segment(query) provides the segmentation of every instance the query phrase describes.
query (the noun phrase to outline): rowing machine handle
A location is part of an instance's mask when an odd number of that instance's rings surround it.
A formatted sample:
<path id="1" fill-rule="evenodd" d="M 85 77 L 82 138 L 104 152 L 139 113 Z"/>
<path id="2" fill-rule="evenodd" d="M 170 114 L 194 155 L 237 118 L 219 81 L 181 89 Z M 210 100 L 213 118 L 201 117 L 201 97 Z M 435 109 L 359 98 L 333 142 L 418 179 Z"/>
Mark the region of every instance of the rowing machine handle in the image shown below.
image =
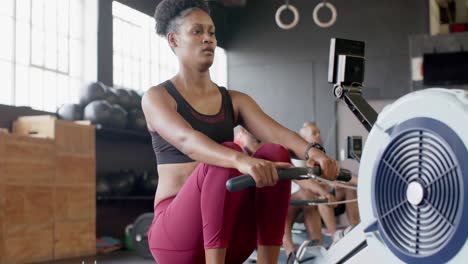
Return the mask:
<path id="1" fill-rule="evenodd" d="M 305 167 L 296 167 L 285 169 L 278 169 L 278 176 L 280 180 L 293 180 L 297 179 L 298 181 L 301 177 L 303 175 L 311 174 L 319 176 L 321 173 L 320 166 L 315 166 L 311 168 Z M 256 186 L 255 180 L 249 175 L 241 175 L 228 180 L 226 183 L 226 188 L 232 192 L 242 190 L 247 188 Z M 344 169 L 340 169 L 340 175 L 337 176 L 336 180 L 343 181 L 351 181 L 351 171 Z"/>

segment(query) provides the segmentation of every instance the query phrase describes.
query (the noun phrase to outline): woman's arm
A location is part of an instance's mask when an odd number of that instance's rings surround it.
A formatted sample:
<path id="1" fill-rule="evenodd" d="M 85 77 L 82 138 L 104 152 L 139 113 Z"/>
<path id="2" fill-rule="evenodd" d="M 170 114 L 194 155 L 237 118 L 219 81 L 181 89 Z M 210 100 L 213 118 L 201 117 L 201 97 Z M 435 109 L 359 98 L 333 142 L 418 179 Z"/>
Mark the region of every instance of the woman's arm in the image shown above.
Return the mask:
<path id="1" fill-rule="evenodd" d="M 232 168 L 236 168 L 242 173 L 252 175 L 256 181 L 258 187 L 265 186 L 269 186 L 275 184 L 277 180 L 276 167 L 289 167 L 288 163 L 275 163 L 250 157 L 242 153 L 223 146 L 214 141 L 202 133 L 193 129 L 190 125 L 176 110 L 176 104 L 174 100 L 166 91 L 163 87 L 157 86 L 149 89 L 142 98 L 142 106 L 147 122 L 148 128 L 152 131 L 156 131 L 167 141 L 192 159 L 197 161 L 222 167 Z"/>
<path id="2" fill-rule="evenodd" d="M 260 140 L 264 142 L 270 142 L 280 144 L 288 149 L 297 157 L 301 159 L 305 159 L 305 153 L 308 143 L 296 133 L 284 127 L 266 114 L 251 97 L 241 92 L 229 90 L 233 103 L 234 109 L 238 122 L 244 126 L 249 131 Z M 339 172 L 339 168 L 336 162 L 327 156 L 321 151 L 312 147 L 309 151 L 309 159 L 306 164 L 310 166 L 317 164 L 321 166 L 323 176 L 334 181 Z"/>

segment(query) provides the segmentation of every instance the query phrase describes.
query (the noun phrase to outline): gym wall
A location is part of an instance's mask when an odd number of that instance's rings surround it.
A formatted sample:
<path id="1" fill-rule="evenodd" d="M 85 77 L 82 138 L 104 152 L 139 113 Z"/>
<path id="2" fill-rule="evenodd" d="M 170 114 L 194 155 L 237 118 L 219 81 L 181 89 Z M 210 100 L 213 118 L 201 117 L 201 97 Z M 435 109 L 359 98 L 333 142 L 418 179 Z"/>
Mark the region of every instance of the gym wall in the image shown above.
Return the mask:
<path id="1" fill-rule="evenodd" d="M 363 144 L 362 148 L 364 149 L 366 140 L 369 133 L 362 125 L 354 115 L 349 109 L 347 105 L 342 101 L 337 101 L 336 104 L 337 128 L 336 127 L 337 135 L 337 157 L 342 167 L 350 170 L 356 175 L 358 175 L 359 167 L 360 164 L 356 161 L 352 159 L 347 159 L 347 136 L 361 136 Z M 394 102 L 394 100 L 369 100 L 368 102 L 377 113 L 380 113 L 384 107 Z"/>
<path id="2" fill-rule="evenodd" d="M 227 20 L 226 47 L 228 54 L 228 78 L 229 88 L 246 92 L 254 98 L 267 113 L 292 130 L 298 131 L 304 120 L 316 120 L 322 131 L 323 140 L 328 139 L 326 147 L 330 154 L 335 155 L 336 143 L 336 131 L 335 127 L 336 115 L 334 100 L 331 91 L 331 85 L 327 83 L 328 59 L 330 38 L 337 37 L 366 41 L 366 71 L 363 94 L 366 99 L 394 99 L 410 91 L 409 35 L 429 33 L 428 2 L 424 1 L 393 0 L 389 1 L 361 0 L 332 1 L 338 12 L 338 18 L 336 24 L 326 29 L 320 28 L 313 23 L 312 16 L 313 8 L 321 1 L 290 1 L 298 8 L 300 15 L 299 25 L 290 30 L 283 30 L 277 27 L 274 20 L 276 10 L 284 1 L 259 0 L 247 2 L 245 8 L 228 10 Z"/>

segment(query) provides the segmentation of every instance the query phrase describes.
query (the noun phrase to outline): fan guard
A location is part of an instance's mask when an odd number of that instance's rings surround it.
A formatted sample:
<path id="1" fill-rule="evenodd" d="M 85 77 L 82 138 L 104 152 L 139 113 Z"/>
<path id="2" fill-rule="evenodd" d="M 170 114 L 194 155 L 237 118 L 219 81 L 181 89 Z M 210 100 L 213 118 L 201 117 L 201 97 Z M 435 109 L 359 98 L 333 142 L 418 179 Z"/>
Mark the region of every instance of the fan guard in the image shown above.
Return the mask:
<path id="1" fill-rule="evenodd" d="M 374 171 L 373 184 L 373 205 L 378 221 L 379 230 L 388 247 L 403 261 L 412 263 L 443 262 L 450 260 L 460 249 L 466 241 L 468 231 L 466 227 L 467 213 L 464 190 L 468 186 L 462 175 L 468 176 L 467 167 L 468 157 L 466 147 L 462 141 L 454 131 L 446 125 L 438 120 L 427 118 L 415 118 L 399 124 L 390 131 L 391 139 L 389 143 L 382 152 Z"/>

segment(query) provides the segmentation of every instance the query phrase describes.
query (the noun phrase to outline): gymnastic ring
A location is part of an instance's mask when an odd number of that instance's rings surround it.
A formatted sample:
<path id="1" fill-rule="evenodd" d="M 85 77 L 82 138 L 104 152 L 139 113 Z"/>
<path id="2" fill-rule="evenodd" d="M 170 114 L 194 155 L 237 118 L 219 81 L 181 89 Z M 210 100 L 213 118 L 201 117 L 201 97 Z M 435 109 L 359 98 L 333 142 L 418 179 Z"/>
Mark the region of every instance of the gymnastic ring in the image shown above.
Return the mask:
<path id="1" fill-rule="evenodd" d="M 281 29 L 288 30 L 293 28 L 298 24 L 299 20 L 299 13 L 296 7 L 290 4 L 282 4 L 284 5 L 280 6 L 276 12 L 275 16 L 275 20 L 277 24 Z M 282 22 L 280 17 L 282 12 L 287 9 L 288 9 L 293 13 L 294 17 L 293 21 L 289 24 L 285 24 Z"/>
<path id="2" fill-rule="evenodd" d="M 320 27 L 325 28 L 332 26 L 336 21 L 337 17 L 337 13 L 336 9 L 334 5 L 328 2 L 323 2 L 321 3 L 320 3 L 314 8 L 313 13 L 313 19 L 316 24 Z M 327 22 L 323 22 L 319 20 L 318 15 L 319 10 L 324 7 L 326 7 L 331 11 L 332 15 L 331 19 Z"/>

